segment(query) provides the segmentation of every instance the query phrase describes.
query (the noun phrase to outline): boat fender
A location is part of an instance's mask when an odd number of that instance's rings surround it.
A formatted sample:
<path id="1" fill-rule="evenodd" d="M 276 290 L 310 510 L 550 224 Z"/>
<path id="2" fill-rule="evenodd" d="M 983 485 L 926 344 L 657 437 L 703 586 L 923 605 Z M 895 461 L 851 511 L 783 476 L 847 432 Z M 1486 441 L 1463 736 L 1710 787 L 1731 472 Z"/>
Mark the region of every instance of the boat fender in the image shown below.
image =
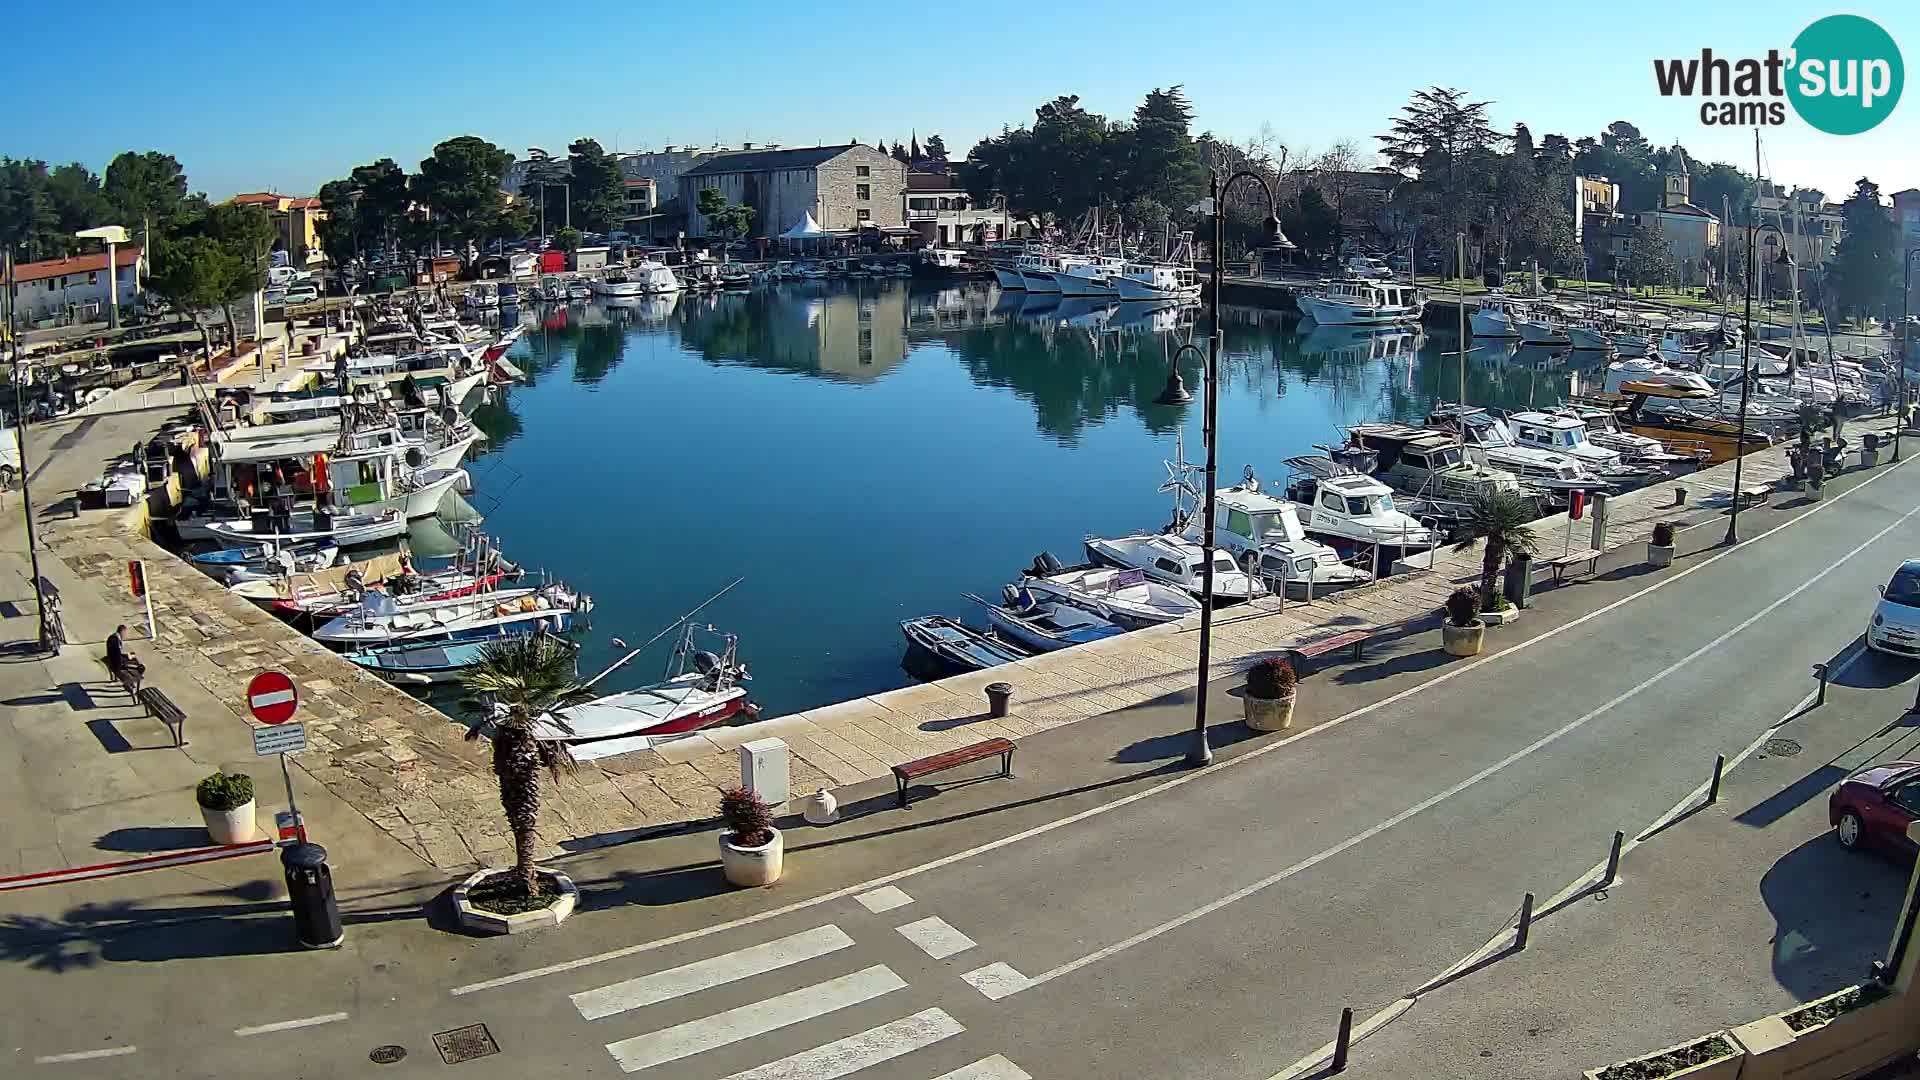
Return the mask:
<path id="1" fill-rule="evenodd" d="M 417 448 L 410 448 L 406 451 L 405 458 L 408 465 L 413 468 L 418 468 L 424 464 L 425 458 L 424 454 Z"/>

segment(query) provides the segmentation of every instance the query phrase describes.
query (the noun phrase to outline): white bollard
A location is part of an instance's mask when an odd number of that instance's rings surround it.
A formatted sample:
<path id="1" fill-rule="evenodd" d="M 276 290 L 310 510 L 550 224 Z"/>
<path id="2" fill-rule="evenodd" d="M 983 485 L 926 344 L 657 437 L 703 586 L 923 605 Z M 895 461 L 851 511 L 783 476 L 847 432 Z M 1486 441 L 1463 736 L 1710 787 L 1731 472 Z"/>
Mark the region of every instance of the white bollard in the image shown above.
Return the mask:
<path id="1" fill-rule="evenodd" d="M 739 747 L 741 786 L 757 794 L 778 813 L 789 800 L 789 747 L 780 738 L 766 738 L 747 742 Z"/>

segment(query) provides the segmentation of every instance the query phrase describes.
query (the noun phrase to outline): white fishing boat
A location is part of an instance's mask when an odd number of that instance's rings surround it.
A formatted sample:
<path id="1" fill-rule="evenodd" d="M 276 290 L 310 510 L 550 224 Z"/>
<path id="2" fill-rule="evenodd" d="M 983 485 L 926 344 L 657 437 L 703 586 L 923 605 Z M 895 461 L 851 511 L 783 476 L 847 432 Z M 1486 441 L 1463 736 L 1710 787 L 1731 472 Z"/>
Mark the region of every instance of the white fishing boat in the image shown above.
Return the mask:
<path id="1" fill-rule="evenodd" d="M 1542 446 L 1521 443 L 1504 421 L 1484 408 L 1446 404 L 1435 407 L 1429 415 L 1428 424 L 1441 431 L 1459 434 L 1469 459 L 1486 466 L 1511 473 L 1531 486 L 1551 491 L 1589 490 L 1605 487 L 1605 482 L 1576 457 Z"/>
<path id="2" fill-rule="evenodd" d="M 1196 301 L 1201 294 L 1201 286 L 1192 267 L 1188 265 L 1152 262 L 1129 262 L 1124 264 L 1118 277 L 1111 279 L 1122 301 Z"/>
<path id="3" fill-rule="evenodd" d="M 1326 455 L 1299 455 L 1285 460 L 1292 474 L 1285 493 L 1292 504 L 1305 511 L 1304 532 L 1333 546 L 1336 550 L 1370 557 L 1376 549 L 1392 553 L 1410 553 L 1428 550 L 1443 541 L 1442 533 L 1397 506 L 1392 488 L 1366 472 Z"/>
<path id="4" fill-rule="evenodd" d="M 1176 620 L 1198 611 L 1201 605 L 1184 590 L 1148 580 L 1144 572 L 1085 564 L 1066 568 L 1049 553 L 1042 552 L 1018 584 L 1040 601 L 1057 601 L 1081 608 L 1129 630 Z"/>
<path id="5" fill-rule="evenodd" d="M 1516 338 L 1520 336 L 1519 323 L 1526 310 L 1526 305 L 1503 296 L 1491 295 L 1481 300 L 1469 317 L 1471 336 L 1478 338 Z"/>
<path id="6" fill-rule="evenodd" d="M 1590 444 L 1617 452 L 1625 463 L 1656 467 L 1695 462 L 1697 456 L 1672 454 L 1659 439 L 1622 429 L 1615 412 L 1609 408 L 1579 405 L 1561 405 L 1550 411 L 1553 415 L 1583 423 Z"/>
<path id="7" fill-rule="evenodd" d="M 1089 260 L 1083 256 L 1046 253 L 1038 253 L 1020 256 L 1016 261 L 1016 267 L 1021 274 L 1029 293 L 1060 293 L 1062 288 L 1057 276 L 1064 270 L 1083 265 Z"/>
<path id="8" fill-rule="evenodd" d="M 1296 304 L 1306 316 L 1323 325 L 1385 325 L 1419 320 L 1426 301 L 1420 290 L 1412 286 L 1356 279 L 1324 282 L 1309 291 L 1296 295 Z"/>
<path id="9" fill-rule="evenodd" d="M 1376 478 L 1413 496 L 1460 501 L 1495 492 L 1525 493 L 1519 478 L 1511 472 L 1469 459 L 1455 437 L 1432 430 L 1395 423 L 1356 424 L 1348 429 L 1350 448 L 1377 456 Z"/>
<path id="10" fill-rule="evenodd" d="M 1093 256 L 1081 261 L 1069 261 L 1054 275 L 1060 291 L 1064 297 L 1114 297 L 1118 295 L 1113 279 L 1119 275 L 1127 261 L 1117 256 Z"/>
<path id="11" fill-rule="evenodd" d="M 592 760 L 649 749 L 662 742 L 758 712 L 747 699 L 745 683 L 751 679 L 746 665 L 737 658 L 737 637 L 725 634 L 719 653 L 694 648 L 693 635 L 698 628 L 717 633 L 712 626 L 687 625 L 664 680 L 569 707 L 535 722 L 538 736 L 564 743 L 575 760 Z"/>
<path id="12" fill-rule="evenodd" d="M 1579 351 L 1605 351 L 1614 348 L 1612 326 L 1610 321 L 1590 315 L 1571 319 L 1566 323 L 1566 334 L 1573 348 Z"/>
<path id="13" fill-rule="evenodd" d="M 299 511 L 276 518 L 267 508 L 257 508 L 248 518 L 211 521 L 204 526 L 207 535 L 221 541 L 239 544 L 256 543 L 294 544 L 301 543 L 324 543 L 339 547 L 348 547 L 398 537 L 407 531 L 407 518 L 399 509 L 393 508 L 370 514 L 331 514 L 324 511 Z"/>
<path id="14" fill-rule="evenodd" d="M 1372 582 L 1371 571 L 1345 563 L 1333 546 L 1308 538 L 1294 503 L 1262 492 L 1250 467 L 1241 485 L 1217 490 L 1215 541 L 1243 571 L 1269 584 L 1280 582 L 1290 596 L 1315 595 Z M 1191 539 L 1203 532 L 1203 522 L 1196 516 L 1186 526 L 1186 535 Z"/>
<path id="15" fill-rule="evenodd" d="M 459 598 L 402 605 L 386 592 L 368 592 L 359 607 L 317 628 L 312 637 L 328 646 L 353 650 L 389 644 L 481 640 L 529 632 L 565 633 L 571 629 L 576 618 L 591 611 L 591 598 L 574 593 L 556 582 L 535 587 L 494 590 Z"/>
<path id="16" fill-rule="evenodd" d="M 1590 438 L 1587 424 L 1579 418 L 1546 411 L 1523 411 L 1509 415 L 1508 423 L 1515 441 L 1522 448 L 1535 448 L 1569 456 L 1580 462 L 1590 472 L 1610 484 L 1623 489 L 1642 485 L 1658 478 L 1664 470 L 1628 461 L 1620 450 L 1598 444 Z"/>
<path id="17" fill-rule="evenodd" d="M 1136 533 L 1112 538 L 1088 536 L 1084 541 L 1085 551 L 1093 562 L 1122 569 L 1138 569 L 1155 581 L 1179 587 L 1204 600 L 1205 553 L 1197 540 L 1163 533 Z M 1266 595 L 1267 589 L 1258 579 L 1242 572 L 1230 553 L 1216 548 L 1213 554 L 1214 567 L 1212 591 L 1216 604 L 1245 601 Z"/>
<path id="18" fill-rule="evenodd" d="M 1523 342 L 1530 344 L 1570 344 L 1567 323 L 1563 314 L 1551 305 L 1538 304 L 1532 306 L 1515 320 L 1515 326 Z"/>
<path id="19" fill-rule="evenodd" d="M 277 550 L 274 556 L 262 561 L 237 564 L 213 570 L 213 576 L 230 586 L 282 579 L 298 574 L 324 570 L 333 566 L 339 556 L 339 547 L 330 544 L 303 551 Z"/>

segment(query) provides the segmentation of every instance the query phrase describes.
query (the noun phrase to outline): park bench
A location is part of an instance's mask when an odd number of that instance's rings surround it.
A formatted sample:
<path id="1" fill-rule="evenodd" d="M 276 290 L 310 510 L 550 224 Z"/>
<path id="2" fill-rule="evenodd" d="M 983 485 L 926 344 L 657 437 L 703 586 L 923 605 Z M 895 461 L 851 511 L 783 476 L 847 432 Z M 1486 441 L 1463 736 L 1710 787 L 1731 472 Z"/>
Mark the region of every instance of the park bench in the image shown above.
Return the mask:
<path id="1" fill-rule="evenodd" d="M 120 686 L 129 698 L 135 698 L 141 688 L 143 676 L 141 670 L 130 668 L 121 668 L 116 670 L 103 653 L 97 659 L 107 671 L 111 681 Z"/>
<path id="2" fill-rule="evenodd" d="M 1744 485 L 1735 493 L 1734 502 L 1737 507 L 1744 509 L 1768 504 L 1772 490 L 1771 485 L 1762 483 Z"/>
<path id="3" fill-rule="evenodd" d="M 1011 777 L 1011 759 L 1016 745 L 1008 739 L 995 737 L 963 747 L 893 766 L 891 770 L 897 782 L 899 805 L 903 809 L 909 805 L 908 786 L 910 781 L 963 765 L 997 756 L 1001 758 L 1001 776 Z"/>
<path id="4" fill-rule="evenodd" d="M 1351 647 L 1353 659 L 1357 661 L 1363 658 L 1364 646 L 1374 634 L 1373 629 L 1355 629 L 1294 646 L 1288 650 L 1290 663 L 1297 669 L 1305 668 L 1307 661 L 1316 659 L 1343 648 Z"/>
<path id="5" fill-rule="evenodd" d="M 1587 548 L 1572 551 L 1557 557 L 1542 560 L 1538 565 L 1552 571 L 1556 585 L 1562 584 L 1566 572 L 1582 563 L 1587 563 L 1587 574 L 1597 573 L 1597 561 L 1602 553 L 1597 548 Z"/>
<path id="6" fill-rule="evenodd" d="M 162 691 L 154 687 L 142 687 L 135 695 L 136 700 L 143 706 L 149 716 L 159 720 L 168 728 L 174 739 L 174 747 L 185 746 L 184 727 L 187 717 L 183 710 L 169 699 Z"/>

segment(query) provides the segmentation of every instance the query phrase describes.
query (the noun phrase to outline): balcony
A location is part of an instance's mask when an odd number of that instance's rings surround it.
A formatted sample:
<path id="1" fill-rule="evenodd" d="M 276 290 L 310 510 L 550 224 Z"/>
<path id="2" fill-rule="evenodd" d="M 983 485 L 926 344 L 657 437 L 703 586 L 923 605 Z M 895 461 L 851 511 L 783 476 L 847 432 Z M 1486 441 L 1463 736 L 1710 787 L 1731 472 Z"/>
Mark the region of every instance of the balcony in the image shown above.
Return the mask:
<path id="1" fill-rule="evenodd" d="M 909 209 L 905 211 L 905 219 L 910 222 L 917 221 L 937 221 L 943 213 L 951 213 L 951 211 L 943 211 L 935 209 Z"/>

